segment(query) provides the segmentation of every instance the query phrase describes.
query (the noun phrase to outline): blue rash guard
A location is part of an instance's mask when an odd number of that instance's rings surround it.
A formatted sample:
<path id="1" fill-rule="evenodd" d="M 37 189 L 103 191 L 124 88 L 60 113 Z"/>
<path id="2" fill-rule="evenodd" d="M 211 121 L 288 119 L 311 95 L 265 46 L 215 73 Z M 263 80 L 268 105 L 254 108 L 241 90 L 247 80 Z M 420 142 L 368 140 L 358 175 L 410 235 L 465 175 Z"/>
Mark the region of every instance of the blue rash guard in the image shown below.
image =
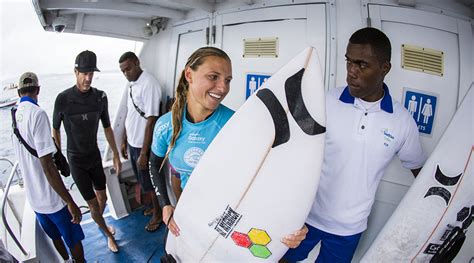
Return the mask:
<path id="1" fill-rule="evenodd" d="M 183 117 L 181 132 L 174 146 L 169 155 L 169 162 L 178 173 L 181 181 L 181 188 L 184 188 L 193 170 L 209 145 L 218 133 L 234 113 L 234 111 L 221 104 L 210 117 L 203 121 L 198 123 L 192 123 Z M 161 157 L 165 156 L 172 137 L 172 120 L 171 112 L 168 113 L 159 118 L 154 127 L 153 138 L 151 150 L 156 156 Z"/>

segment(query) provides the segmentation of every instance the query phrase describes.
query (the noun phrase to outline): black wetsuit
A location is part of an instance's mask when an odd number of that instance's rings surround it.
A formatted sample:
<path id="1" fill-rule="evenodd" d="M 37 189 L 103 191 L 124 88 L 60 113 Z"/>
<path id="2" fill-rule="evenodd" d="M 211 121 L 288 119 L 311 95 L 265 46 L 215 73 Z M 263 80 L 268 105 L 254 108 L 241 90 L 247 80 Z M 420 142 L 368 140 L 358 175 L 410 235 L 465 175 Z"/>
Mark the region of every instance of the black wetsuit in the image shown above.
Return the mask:
<path id="1" fill-rule="evenodd" d="M 76 86 L 74 86 L 62 92 L 56 98 L 53 115 L 53 128 L 59 130 L 63 121 L 67 137 L 67 154 L 71 169 L 71 173 L 76 184 L 82 195 L 86 201 L 95 198 L 94 190 L 105 190 L 105 176 L 102 165 L 100 153 L 97 143 L 97 133 L 100 119 L 104 128 L 110 127 L 110 119 L 108 113 L 108 103 L 106 94 L 102 91 L 91 87 L 89 91 L 85 93 L 81 93 Z"/>

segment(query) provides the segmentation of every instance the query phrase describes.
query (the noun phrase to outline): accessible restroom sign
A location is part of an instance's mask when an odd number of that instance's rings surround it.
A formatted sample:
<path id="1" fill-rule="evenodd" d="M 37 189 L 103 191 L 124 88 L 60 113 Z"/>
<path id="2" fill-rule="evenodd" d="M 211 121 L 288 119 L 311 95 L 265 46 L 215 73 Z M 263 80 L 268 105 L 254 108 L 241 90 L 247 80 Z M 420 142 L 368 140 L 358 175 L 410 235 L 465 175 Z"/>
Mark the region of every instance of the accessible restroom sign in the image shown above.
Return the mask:
<path id="1" fill-rule="evenodd" d="M 412 116 L 416 122 L 419 132 L 427 135 L 431 135 L 436 112 L 436 108 L 438 96 L 421 92 L 409 90 L 405 89 L 404 100 L 404 106 L 409 112 Z"/>

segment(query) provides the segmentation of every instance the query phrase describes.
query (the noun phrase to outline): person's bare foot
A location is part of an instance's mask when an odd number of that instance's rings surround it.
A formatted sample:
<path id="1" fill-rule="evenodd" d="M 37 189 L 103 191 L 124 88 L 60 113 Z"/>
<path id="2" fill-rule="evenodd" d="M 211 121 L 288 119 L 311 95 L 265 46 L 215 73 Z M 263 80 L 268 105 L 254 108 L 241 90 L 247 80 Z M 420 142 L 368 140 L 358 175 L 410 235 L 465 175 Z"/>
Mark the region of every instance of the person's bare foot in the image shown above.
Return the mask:
<path id="1" fill-rule="evenodd" d="M 143 211 L 143 215 L 146 216 L 152 216 L 154 211 L 154 208 L 150 207 L 151 208 L 147 208 Z"/>
<path id="2" fill-rule="evenodd" d="M 162 216 L 160 215 L 155 216 L 157 217 L 152 217 L 145 227 L 145 231 L 146 230 L 149 232 L 155 232 L 160 226 L 162 222 Z"/>
<path id="3" fill-rule="evenodd" d="M 107 225 L 107 228 L 109 232 L 113 235 L 117 234 L 116 233 L 115 228 L 113 226 L 109 225 Z"/>
<path id="4" fill-rule="evenodd" d="M 109 250 L 113 252 L 113 253 L 117 253 L 119 250 L 118 246 L 114 238 L 113 237 L 109 237 L 107 238 L 108 240 L 108 246 Z"/>

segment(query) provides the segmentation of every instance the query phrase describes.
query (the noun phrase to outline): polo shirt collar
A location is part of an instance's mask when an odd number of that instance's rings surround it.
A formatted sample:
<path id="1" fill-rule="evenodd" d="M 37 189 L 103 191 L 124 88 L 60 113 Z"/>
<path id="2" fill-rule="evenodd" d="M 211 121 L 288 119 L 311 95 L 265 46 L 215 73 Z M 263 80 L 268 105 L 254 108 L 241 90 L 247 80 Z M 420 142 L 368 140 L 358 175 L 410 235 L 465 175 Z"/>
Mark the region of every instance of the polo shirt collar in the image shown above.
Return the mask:
<path id="1" fill-rule="evenodd" d="M 36 105 L 38 105 L 37 101 L 34 99 L 28 96 L 24 96 L 20 98 L 20 102 L 27 101 Z"/>
<path id="2" fill-rule="evenodd" d="M 384 96 L 381 101 L 380 104 L 381 109 L 389 113 L 393 113 L 393 108 L 392 99 L 390 95 L 389 90 L 385 83 L 383 83 L 384 95 Z M 356 98 L 352 96 L 349 91 L 349 87 L 347 86 L 346 86 L 339 98 L 339 100 L 345 103 L 352 104 L 354 104 Z"/>
<path id="3" fill-rule="evenodd" d="M 142 70 L 142 72 L 139 77 L 138 77 L 136 81 L 130 81 L 131 86 L 134 85 L 140 84 L 140 83 L 144 81 L 145 77 L 144 74 L 144 70 Z"/>

